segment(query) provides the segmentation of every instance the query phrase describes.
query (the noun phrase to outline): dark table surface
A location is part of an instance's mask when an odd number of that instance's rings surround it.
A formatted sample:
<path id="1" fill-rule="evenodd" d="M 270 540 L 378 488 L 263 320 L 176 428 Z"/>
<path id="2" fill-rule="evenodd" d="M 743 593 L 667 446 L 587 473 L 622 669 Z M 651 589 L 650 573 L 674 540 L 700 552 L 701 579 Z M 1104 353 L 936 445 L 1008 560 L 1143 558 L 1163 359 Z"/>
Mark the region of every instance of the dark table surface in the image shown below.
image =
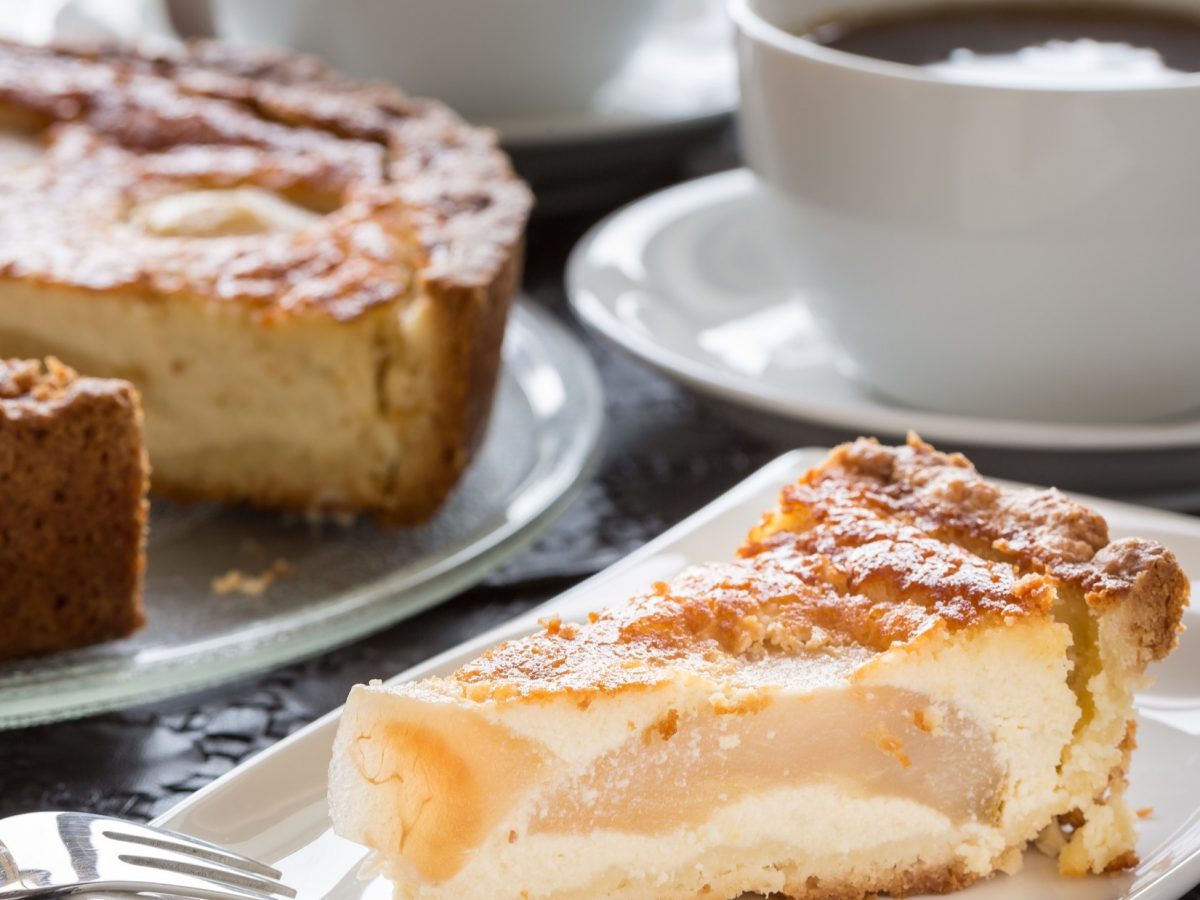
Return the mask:
<path id="1" fill-rule="evenodd" d="M 78 809 L 139 819 L 152 818 L 248 758 L 340 704 L 353 684 L 394 674 L 539 604 L 621 557 L 720 494 L 796 443 L 827 443 L 854 435 L 824 429 L 800 430 L 785 444 L 737 426 L 719 408 L 591 339 L 570 317 L 564 297 L 563 266 L 572 244 L 608 209 L 562 214 L 566 199 L 555 197 L 555 216 L 535 219 L 529 234 L 526 292 L 558 315 L 577 333 L 599 367 L 607 394 L 603 457 L 596 476 L 577 501 L 531 550 L 502 567 L 478 586 L 421 615 L 347 647 L 261 675 L 162 702 L 75 721 L 0 733 L 0 817 L 40 808 Z M 636 170 L 626 183 L 614 179 L 608 208 L 628 198 L 631 187 L 663 186 L 690 176 L 736 164 L 731 135 L 710 135 L 674 162 Z M 1200 889 L 1186 896 L 1200 900 Z"/>

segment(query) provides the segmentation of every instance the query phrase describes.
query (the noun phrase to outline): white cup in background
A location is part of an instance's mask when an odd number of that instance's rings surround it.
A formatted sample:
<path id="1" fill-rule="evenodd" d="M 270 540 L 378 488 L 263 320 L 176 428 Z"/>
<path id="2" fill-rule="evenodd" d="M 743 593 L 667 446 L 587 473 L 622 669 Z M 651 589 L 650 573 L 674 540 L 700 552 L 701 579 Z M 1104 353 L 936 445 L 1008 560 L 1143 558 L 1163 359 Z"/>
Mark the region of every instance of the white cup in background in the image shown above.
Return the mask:
<path id="1" fill-rule="evenodd" d="M 336 0 L 213 0 L 213 18 L 217 36 L 234 40 L 291 47 L 318 54 L 339 70 L 354 76 L 388 79 L 412 95 L 438 97 L 468 117 L 489 119 L 585 110 L 591 97 L 631 54 L 657 14 L 663 0 Z"/>
<path id="2" fill-rule="evenodd" d="M 901 7 L 911 0 L 729 0 L 738 35 L 742 98 L 741 131 L 746 156 L 763 183 L 790 275 L 864 382 L 902 403 L 961 414 L 1077 421 L 1142 421 L 1200 409 L 1200 78 L 1182 75 L 1170 85 L 1111 88 L 1012 87 L 955 82 L 913 67 L 843 53 L 797 36 L 792 30 L 835 16 Z"/>

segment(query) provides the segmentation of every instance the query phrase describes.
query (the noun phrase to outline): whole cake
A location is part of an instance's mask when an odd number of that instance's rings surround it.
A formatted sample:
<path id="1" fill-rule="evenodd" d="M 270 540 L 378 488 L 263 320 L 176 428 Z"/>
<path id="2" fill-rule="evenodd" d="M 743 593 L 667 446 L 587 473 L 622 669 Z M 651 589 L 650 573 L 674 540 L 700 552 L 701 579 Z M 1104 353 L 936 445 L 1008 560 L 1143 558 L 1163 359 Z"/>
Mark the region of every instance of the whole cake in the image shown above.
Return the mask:
<path id="1" fill-rule="evenodd" d="M 385 521 L 414 522 L 430 516 L 456 482 L 481 438 L 491 408 L 507 311 L 519 279 L 523 233 L 531 198 L 489 131 L 472 127 L 437 102 L 410 99 L 391 87 L 346 81 L 311 58 L 208 42 L 153 53 L 91 48 L 36 48 L 0 42 L 0 356 L 56 355 L 83 372 L 130 379 L 142 392 L 155 489 L 175 496 L 211 498 L 310 511 L 370 512 Z"/>
<path id="2" fill-rule="evenodd" d="M 126 382 L 83 378 L 51 358 L 44 366 L 36 361 L 0 361 L 0 574 L 0 659 L 64 650 L 132 634 L 144 623 L 141 595 L 147 516 L 148 469 L 142 443 L 142 420 L 137 391 Z"/>
<path id="3" fill-rule="evenodd" d="M 1152 541 L 1110 538 L 1103 518 L 1055 491 L 1007 490 L 985 482 L 962 456 L 942 454 L 915 439 L 897 449 L 866 440 L 836 448 L 825 462 L 785 489 L 779 505 L 751 532 L 736 562 L 698 566 L 578 625 L 549 620 L 541 633 L 500 645 L 446 679 L 354 688 L 340 723 L 331 770 L 330 805 L 336 832 L 368 846 L 402 898 L 735 898 L 748 891 L 804 898 L 846 898 L 948 891 L 1017 867 L 1028 843 L 1056 855 L 1064 874 L 1102 873 L 1135 864 L 1135 818 L 1123 799 L 1136 726 L 1132 698 L 1147 666 L 1173 648 L 1190 585 L 1170 552 Z"/>

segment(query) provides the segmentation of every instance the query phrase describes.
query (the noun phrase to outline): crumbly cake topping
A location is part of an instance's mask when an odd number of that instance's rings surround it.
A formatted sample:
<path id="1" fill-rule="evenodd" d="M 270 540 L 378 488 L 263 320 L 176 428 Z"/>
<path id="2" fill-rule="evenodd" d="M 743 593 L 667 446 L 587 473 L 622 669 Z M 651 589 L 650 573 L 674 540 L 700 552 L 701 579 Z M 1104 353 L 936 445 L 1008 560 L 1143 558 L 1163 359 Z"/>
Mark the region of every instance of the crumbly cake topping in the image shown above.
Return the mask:
<path id="1" fill-rule="evenodd" d="M 0 401 L 31 401 L 35 403 L 48 403 L 60 398 L 77 382 L 78 377 L 75 371 L 51 356 L 43 364 L 38 360 L 0 359 Z"/>
<path id="2" fill-rule="evenodd" d="M 889 447 L 867 438 L 835 448 L 826 462 L 784 492 L 780 509 L 786 514 L 818 504 L 835 494 L 839 503 L 868 508 L 909 521 L 916 528 L 989 557 L 1013 563 L 1024 570 L 1042 573 L 1081 591 L 1094 607 L 1131 601 L 1139 605 L 1142 647 L 1153 660 L 1165 657 L 1177 643 L 1178 623 L 1189 594 L 1189 582 L 1171 552 L 1156 542 L 1136 537 L 1111 541 L 1104 517 L 1053 489 L 1007 489 L 984 480 L 962 454 L 944 454 L 911 434 L 905 447 Z"/>
<path id="3" fill-rule="evenodd" d="M 884 446 L 869 438 L 835 448 L 827 462 L 811 478 L 788 489 L 784 498 L 784 508 L 797 501 L 797 493 L 833 481 L 862 502 L 895 514 L 907 514 L 922 530 L 943 534 L 963 533 L 988 541 L 999 552 L 1019 558 L 1023 562 L 1054 566 L 1085 562 L 1109 542 L 1107 523 L 1101 516 L 1054 490 L 1008 490 L 983 479 L 964 455 L 942 453 L 913 435 L 903 447 Z"/>
<path id="4" fill-rule="evenodd" d="M 459 670 L 454 677 L 469 698 L 480 700 L 565 694 L 587 696 L 659 684 L 687 671 L 700 677 L 736 681 L 739 670 L 770 655 L 823 652 L 839 642 L 838 636 L 822 629 L 820 610 L 835 611 L 841 603 L 832 588 L 787 572 L 736 564 L 692 567 L 670 582 L 659 582 L 648 592 L 577 625 L 549 619 L 541 633 L 499 645 Z"/>
<path id="5" fill-rule="evenodd" d="M 1149 540 L 1108 541 L 1104 519 L 1055 491 L 1014 491 L 984 482 L 962 456 L 942 454 L 913 437 L 906 448 L 888 448 L 866 440 L 836 448 L 827 461 L 784 490 L 779 509 L 767 515 L 740 550 L 740 562 L 695 567 L 623 605 L 616 606 L 577 626 L 552 620 L 542 633 L 500 645 L 454 674 L 470 699 L 600 694 L 661 683 L 683 672 L 736 680 L 738 673 L 771 656 L 857 653 L 860 660 L 913 642 L 926 634 L 1051 616 L 1058 588 L 1065 582 L 1079 586 L 1093 603 L 1126 603 L 1143 609 L 1132 625 L 1148 656 L 1169 652 L 1187 596 L 1187 581 L 1170 552 Z"/>
<path id="6" fill-rule="evenodd" d="M 0 214 L 0 275 L 95 290 L 134 286 L 152 294 L 193 293 L 209 299 L 249 302 L 271 317 L 300 309 L 319 309 L 338 319 L 351 319 L 410 290 L 413 277 L 451 287 L 486 287 L 520 241 L 530 202 L 527 188 L 515 178 L 491 131 L 471 127 L 437 102 L 411 99 L 389 86 L 346 81 L 310 57 L 202 42 L 154 53 L 101 48 L 35 48 L 0 42 L 0 130 L 37 133 L 46 147 L 40 159 L 0 172 L 5 202 Z M 299 228 L 280 228 L 265 214 L 252 234 L 243 209 L 235 228 L 164 233 L 146 230 L 142 207 L 201 191 L 226 191 L 256 187 L 315 215 Z M 231 217 L 213 194 L 207 221 Z"/>
<path id="7" fill-rule="evenodd" d="M 542 633 L 500 645 L 458 671 L 455 677 L 473 700 L 558 694 L 602 694 L 669 681 L 683 672 L 749 687 L 757 678 L 758 664 L 789 656 L 844 658 L 852 664 L 945 627 L 960 627 L 996 617 L 1018 618 L 1047 612 L 1054 595 L 1042 579 L 1016 579 L 1004 564 L 981 563 L 997 569 L 995 582 L 978 572 L 966 577 L 991 584 L 977 604 L 951 607 L 918 591 L 907 592 L 897 570 L 873 569 L 881 581 L 855 583 L 858 576 L 827 557 L 764 553 L 750 561 L 692 567 L 669 582 L 659 582 L 648 592 L 576 626 L 550 619 Z M 956 566 L 953 550 L 936 564 L 944 570 Z"/>

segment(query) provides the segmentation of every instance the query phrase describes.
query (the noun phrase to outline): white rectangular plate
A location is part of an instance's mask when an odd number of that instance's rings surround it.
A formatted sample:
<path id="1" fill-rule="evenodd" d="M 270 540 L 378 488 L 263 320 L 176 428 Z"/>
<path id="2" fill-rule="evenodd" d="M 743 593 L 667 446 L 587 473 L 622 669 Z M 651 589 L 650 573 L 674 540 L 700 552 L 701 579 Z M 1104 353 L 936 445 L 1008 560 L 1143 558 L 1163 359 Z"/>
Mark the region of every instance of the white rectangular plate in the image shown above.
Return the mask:
<path id="1" fill-rule="evenodd" d="M 1153 813 L 1141 823 L 1141 866 L 1131 875 L 1077 879 L 1061 879 L 1050 862 L 1032 850 L 1020 875 L 999 877 L 963 892 L 974 900 L 1173 900 L 1200 881 L 1200 628 L 1193 628 L 1169 660 L 1156 668 L 1157 684 L 1140 697 L 1139 748 L 1134 758 L 1130 790 L 1133 807 L 1153 807 Z M 368 898 L 390 899 L 390 885 L 381 879 L 360 881 L 356 870 L 366 851 L 331 834 L 325 801 L 326 773 L 338 711 L 333 712 L 203 789 L 158 819 L 155 823 L 229 846 L 281 868 L 285 882 L 300 889 L 300 900 Z M 749 528 L 775 503 L 779 489 L 823 457 L 824 450 L 806 449 L 779 458 L 712 503 L 622 561 L 544 605 L 400 675 L 397 681 L 449 674 L 492 644 L 535 631 L 538 619 L 554 612 L 569 620 L 580 620 L 590 611 L 615 603 L 695 562 L 730 559 Z M 1086 501 L 1107 517 L 1114 536 L 1135 535 L 1156 539 L 1174 550 L 1188 573 L 1200 572 L 1200 520 L 1087 497 Z M 1186 617 L 1194 627 L 1198 615 L 1189 611 Z"/>

